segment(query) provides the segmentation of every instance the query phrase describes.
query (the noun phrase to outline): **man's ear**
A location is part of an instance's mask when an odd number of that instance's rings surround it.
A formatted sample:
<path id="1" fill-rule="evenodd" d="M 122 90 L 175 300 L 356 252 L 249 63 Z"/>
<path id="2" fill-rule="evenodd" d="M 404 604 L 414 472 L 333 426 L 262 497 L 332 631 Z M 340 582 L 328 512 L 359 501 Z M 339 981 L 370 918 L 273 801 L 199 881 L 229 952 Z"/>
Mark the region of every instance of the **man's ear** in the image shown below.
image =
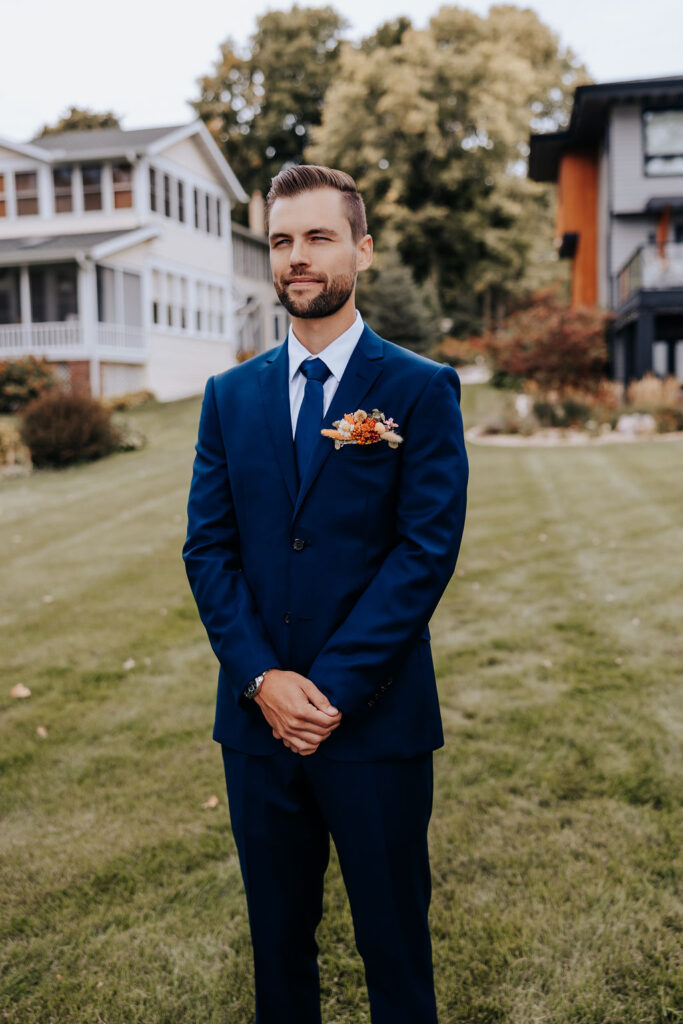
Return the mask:
<path id="1" fill-rule="evenodd" d="M 363 271 L 369 268 L 373 261 L 373 240 L 371 235 L 367 234 L 359 241 L 357 248 L 358 253 L 357 266 L 358 272 Z"/>

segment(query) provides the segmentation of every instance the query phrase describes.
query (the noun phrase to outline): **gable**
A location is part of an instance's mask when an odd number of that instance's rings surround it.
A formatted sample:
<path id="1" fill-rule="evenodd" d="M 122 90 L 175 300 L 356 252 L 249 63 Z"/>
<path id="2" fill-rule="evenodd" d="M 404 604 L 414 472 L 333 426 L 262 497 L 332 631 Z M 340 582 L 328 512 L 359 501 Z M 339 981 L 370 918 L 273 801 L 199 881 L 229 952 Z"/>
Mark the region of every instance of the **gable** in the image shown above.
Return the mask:
<path id="1" fill-rule="evenodd" d="M 223 191 L 226 187 L 225 182 L 217 173 L 212 163 L 205 157 L 195 136 L 172 144 L 160 150 L 159 154 L 183 167 L 197 175 L 209 180 Z"/>

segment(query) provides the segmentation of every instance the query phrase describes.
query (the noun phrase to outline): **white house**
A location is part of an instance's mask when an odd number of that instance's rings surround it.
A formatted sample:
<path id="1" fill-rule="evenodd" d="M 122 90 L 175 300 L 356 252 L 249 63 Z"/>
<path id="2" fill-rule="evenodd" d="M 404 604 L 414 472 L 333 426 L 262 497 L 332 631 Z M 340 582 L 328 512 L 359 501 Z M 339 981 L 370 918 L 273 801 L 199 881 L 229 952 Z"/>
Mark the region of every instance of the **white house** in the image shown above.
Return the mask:
<path id="1" fill-rule="evenodd" d="M 135 130 L 97 130 L 54 134 L 22 144 L 0 138 L 0 360 L 31 354 L 45 356 L 77 385 L 104 396 L 146 388 L 164 401 L 200 392 L 208 376 L 233 364 L 240 345 L 239 293 L 233 279 L 231 207 L 248 198 L 202 120 L 187 124 Z"/>

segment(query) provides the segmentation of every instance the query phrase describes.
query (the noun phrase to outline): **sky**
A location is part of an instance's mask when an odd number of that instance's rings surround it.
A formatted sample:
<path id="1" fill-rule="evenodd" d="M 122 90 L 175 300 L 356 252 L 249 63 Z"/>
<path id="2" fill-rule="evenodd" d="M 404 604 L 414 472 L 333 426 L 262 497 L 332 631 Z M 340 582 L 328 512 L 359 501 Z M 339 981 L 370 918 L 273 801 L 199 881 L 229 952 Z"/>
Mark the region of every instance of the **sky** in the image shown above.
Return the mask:
<path id="1" fill-rule="evenodd" d="M 257 16 L 270 9 L 288 9 L 292 2 L 275 0 L 204 0 L 195 6 L 180 0 L 118 0 L 114 5 L 96 5 L 89 0 L 0 0 L 3 28 L 0 38 L 0 137 L 24 142 L 36 134 L 45 122 L 54 122 L 72 105 L 116 112 L 125 128 L 182 123 L 195 116 L 187 101 L 198 96 L 197 78 L 211 71 L 222 41 L 229 37 L 243 45 L 255 28 Z M 683 3 L 679 0 L 534 0 L 516 6 L 531 7 L 557 34 L 562 45 L 572 48 L 598 82 L 657 76 L 683 74 Z M 371 33 L 381 22 L 405 13 L 417 28 L 423 27 L 442 4 L 434 0 L 298 0 L 304 6 L 321 6 L 327 1 L 351 23 L 346 36 L 354 40 Z M 458 5 L 485 15 L 491 5 L 483 0 L 463 0 Z"/>

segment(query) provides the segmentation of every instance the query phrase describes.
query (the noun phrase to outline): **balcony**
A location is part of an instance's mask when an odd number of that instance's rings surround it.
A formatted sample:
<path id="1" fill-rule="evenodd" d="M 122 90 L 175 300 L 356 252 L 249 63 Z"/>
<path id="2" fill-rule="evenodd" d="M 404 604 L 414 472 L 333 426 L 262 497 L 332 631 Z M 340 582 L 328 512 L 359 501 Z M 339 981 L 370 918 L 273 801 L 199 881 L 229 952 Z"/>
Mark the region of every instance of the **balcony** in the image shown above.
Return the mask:
<path id="1" fill-rule="evenodd" d="M 683 243 L 668 243 L 660 247 L 652 244 L 640 246 L 618 274 L 618 305 L 622 306 L 638 291 L 672 290 L 683 289 Z"/>
<path id="2" fill-rule="evenodd" d="M 116 324 L 100 323 L 93 324 L 93 336 L 88 338 L 82 322 L 75 318 L 64 321 L 0 325 L 0 359 L 5 360 L 30 355 L 43 356 L 53 361 L 74 360 L 96 358 L 112 362 L 129 363 L 140 363 L 145 361 L 147 348 L 144 328 Z"/>

